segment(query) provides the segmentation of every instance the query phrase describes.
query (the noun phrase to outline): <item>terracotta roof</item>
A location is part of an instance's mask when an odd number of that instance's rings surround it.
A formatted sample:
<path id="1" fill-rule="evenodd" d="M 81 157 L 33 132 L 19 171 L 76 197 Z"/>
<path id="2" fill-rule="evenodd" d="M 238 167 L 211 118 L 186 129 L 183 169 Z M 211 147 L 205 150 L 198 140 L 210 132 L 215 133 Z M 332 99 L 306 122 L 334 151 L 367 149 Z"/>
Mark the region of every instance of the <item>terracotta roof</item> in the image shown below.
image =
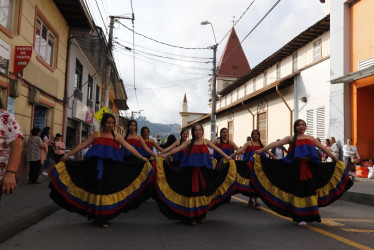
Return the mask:
<path id="1" fill-rule="evenodd" d="M 229 38 L 226 44 L 225 48 L 218 64 L 218 69 L 217 76 L 226 76 L 224 77 L 230 76 L 239 77 L 251 70 L 250 67 L 237 35 L 234 28 L 232 28 Z"/>
<path id="2" fill-rule="evenodd" d="M 223 95 L 227 95 L 228 93 L 244 84 L 249 80 L 264 72 L 264 71 L 296 51 L 300 48 L 304 46 L 323 33 L 330 30 L 330 15 L 328 15 L 301 33 L 285 45 L 280 49 L 264 60 L 251 70 L 247 72 L 231 84 L 217 94 Z"/>

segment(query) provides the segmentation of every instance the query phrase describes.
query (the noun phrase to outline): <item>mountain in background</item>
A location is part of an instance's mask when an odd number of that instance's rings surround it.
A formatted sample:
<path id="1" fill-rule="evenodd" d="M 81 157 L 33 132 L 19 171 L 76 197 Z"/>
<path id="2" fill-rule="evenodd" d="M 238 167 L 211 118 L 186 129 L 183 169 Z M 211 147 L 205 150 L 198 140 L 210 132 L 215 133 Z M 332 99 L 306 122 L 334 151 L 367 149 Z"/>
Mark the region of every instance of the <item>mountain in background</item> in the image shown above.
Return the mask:
<path id="1" fill-rule="evenodd" d="M 138 124 L 138 132 L 140 135 L 140 131 L 143 126 L 147 126 L 150 130 L 150 134 L 152 138 L 157 138 L 157 135 L 160 135 L 160 139 L 167 138 L 168 135 L 173 134 L 175 135 L 177 139 L 179 138 L 180 130 L 180 125 L 178 124 L 167 124 L 153 123 L 149 121 L 144 117 L 141 116 L 134 120 L 136 120 Z"/>

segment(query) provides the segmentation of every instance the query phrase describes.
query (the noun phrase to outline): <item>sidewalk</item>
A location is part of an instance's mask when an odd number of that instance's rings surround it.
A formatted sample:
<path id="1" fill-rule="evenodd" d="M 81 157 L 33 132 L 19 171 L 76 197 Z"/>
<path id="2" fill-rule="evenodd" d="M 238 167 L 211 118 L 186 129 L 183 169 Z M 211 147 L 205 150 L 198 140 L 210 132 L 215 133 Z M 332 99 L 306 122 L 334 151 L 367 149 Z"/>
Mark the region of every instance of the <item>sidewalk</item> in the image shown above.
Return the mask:
<path id="1" fill-rule="evenodd" d="M 49 198 L 49 190 L 48 186 L 49 182 L 49 177 L 44 177 L 40 176 L 39 180 L 42 184 L 31 185 L 23 184 L 18 186 L 16 192 L 8 197 L 3 196 L 0 205 L 0 243 L 4 241 L 23 230 L 53 213 L 60 208 Z M 357 178 L 352 188 L 340 198 L 343 200 L 374 206 L 374 179 Z"/>

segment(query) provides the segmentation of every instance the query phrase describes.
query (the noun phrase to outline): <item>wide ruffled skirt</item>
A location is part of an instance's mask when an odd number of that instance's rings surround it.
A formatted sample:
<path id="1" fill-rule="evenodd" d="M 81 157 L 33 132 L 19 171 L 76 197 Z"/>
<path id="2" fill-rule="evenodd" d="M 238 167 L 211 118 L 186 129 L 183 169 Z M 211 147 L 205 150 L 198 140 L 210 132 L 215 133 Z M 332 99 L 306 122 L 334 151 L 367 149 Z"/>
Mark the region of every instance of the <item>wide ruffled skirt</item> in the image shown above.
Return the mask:
<path id="1" fill-rule="evenodd" d="M 264 158 L 254 155 L 254 165 L 250 167 L 250 179 L 252 185 L 260 195 L 264 203 L 277 213 L 291 218 L 297 222 L 303 221 L 310 222 L 314 221 L 319 222 L 321 221 L 318 207 L 327 206 L 336 200 L 353 185 L 353 183 L 345 170 L 343 162 L 320 163 L 306 162 L 310 171 L 310 178 L 299 178 L 303 175 L 300 171 L 300 161 L 296 160 L 291 163 L 287 163 L 282 160 L 276 160 Z"/>
<path id="2" fill-rule="evenodd" d="M 71 161 L 61 162 L 50 172 L 51 182 L 49 186 L 51 190 L 50 196 L 58 205 L 67 210 L 73 212 L 86 216 L 89 220 L 93 219 L 99 223 L 105 222 L 117 216 L 122 212 L 126 212 L 137 207 L 146 199 L 150 197 L 146 191 L 154 176 L 154 170 L 151 164 L 146 164 L 135 157 L 130 157 L 123 163 L 104 158 L 104 167 L 102 171 L 98 171 L 97 167 L 98 157 L 92 157 L 82 161 Z"/>
<path id="3" fill-rule="evenodd" d="M 259 196 L 255 189 L 251 186 L 250 175 L 250 165 L 252 165 L 252 161 L 244 162 L 246 161 L 235 161 L 235 163 L 237 170 L 237 178 L 233 194 L 237 194 L 239 193 L 244 195 L 248 197 L 259 197 Z"/>
<path id="4" fill-rule="evenodd" d="M 216 170 L 203 167 L 181 167 L 176 164 L 164 164 L 162 157 L 157 159 L 157 168 L 155 182 L 155 198 L 162 214 L 173 220 L 179 220 L 185 223 L 190 223 L 194 221 L 201 221 L 206 215 L 209 210 L 213 210 L 217 208 L 221 205 L 228 202 L 234 187 L 236 178 L 236 170 L 234 161 L 231 161 Z"/>

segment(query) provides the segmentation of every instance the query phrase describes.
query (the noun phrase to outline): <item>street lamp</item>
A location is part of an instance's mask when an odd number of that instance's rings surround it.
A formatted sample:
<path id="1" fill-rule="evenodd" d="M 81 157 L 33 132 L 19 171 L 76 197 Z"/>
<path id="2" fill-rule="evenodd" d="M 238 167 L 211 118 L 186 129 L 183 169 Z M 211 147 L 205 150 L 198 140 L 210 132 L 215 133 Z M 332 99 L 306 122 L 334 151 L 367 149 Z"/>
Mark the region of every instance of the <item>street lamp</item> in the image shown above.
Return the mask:
<path id="1" fill-rule="evenodd" d="M 212 99 L 211 122 L 211 141 L 215 140 L 216 136 L 216 56 L 217 48 L 218 44 L 217 43 L 213 26 L 210 22 L 206 21 L 204 21 L 200 23 L 202 24 L 200 25 L 211 25 L 211 26 L 213 33 L 215 42 L 216 43 L 208 48 L 211 48 L 213 51 L 213 67 L 212 72 L 213 70 L 212 83 Z"/>

